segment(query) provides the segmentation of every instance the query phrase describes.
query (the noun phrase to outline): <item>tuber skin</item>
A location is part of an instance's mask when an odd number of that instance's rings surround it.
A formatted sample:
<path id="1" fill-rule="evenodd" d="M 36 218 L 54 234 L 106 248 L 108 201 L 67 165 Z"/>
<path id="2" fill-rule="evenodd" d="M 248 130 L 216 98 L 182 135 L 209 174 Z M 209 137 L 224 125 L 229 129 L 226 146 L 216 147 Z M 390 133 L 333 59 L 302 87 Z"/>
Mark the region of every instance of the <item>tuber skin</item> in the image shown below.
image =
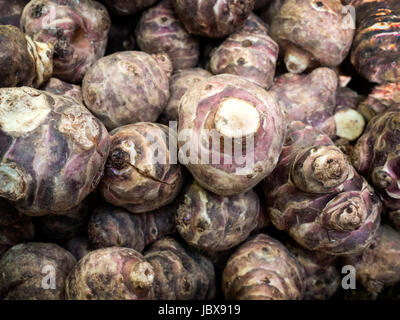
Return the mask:
<path id="1" fill-rule="evenodd" d="M 175 228 L 174 211 L 177 205 L 174 203 L 156 210 L 137 215 L 130 214 L 129 212 L 121 208 L 108 205 L 101 205 L 95 209 L 90 219 L 88 226 L 88 236 L 91 246 L 95 249 L 114 246 L 125 247 L 134 249 L 138 252 L 143 252 L 144 248 L 159 239 L 174 232 Z"/>
<path id="2" fill-rule="evenodd" d="M 11 247 L 15 245 L 20 243 L 27 242 L 33 239 L 35 235 L 35 230 L 32 221 L 31 217 L 26 216 L 19 213 L 9 202 L 4 199 L 0 198 L 0 258 L 3 253 Z"/>
<path id="3" fill-rule="evenodd" d="M 380 85 L 375 86 L 370 94 L 360 103 L 358 107 L 358 111 L 369 121 L 376 115 L 381 113 L 393 106 L 400 104 L 400 82 L 398 83 L 387 83 Z"/>
<path id="4" fill-rule="evenodd" d="M 201 68 L 191 68 L 189 69 L 179 70 L 173 74 L 170 80 L 170 97 L 166 106 L 159 118 L 157 122 L 167 125 L 169 124 L 169 121 L 178 121 L 179 117 L 179 107 L 180 101 L 182 97 L 186 92 L 190 88 L 196 83 L 201 81 L 211 76 L 211 73 Z"/>
<path id="5" fill-rule="evenodd" d="M 283 114 L 276 100 L 273 95 L 251 82 L 239 76 L 224 74 L 211 77 L 192 86 L 183 96 L 180 103 L 178 132 L 179 158 L 180 162 L 186 166 L 199 184 L 204 188 L 219 195 L 228 196 L 245 192 L 251 189 L 264 178 L 269 175 L 276 165 L 283 144 L 286 131 L 286 122 Z"/>
<path id="6" fill-rule="evenodd" d="M 104 199 L 113 205 L 122 207 L 132 213 L 142 213 L 157 209 L 172 202 L 177 197 L 183 182 L 183 177 L 173 149 L 170 150 L 170 141 L 176 141 L 176 132 L 163 125 L 146 122 L 141 122 L 135 124 L 127 125 L 111 131 L 111 147 L 105 170 L 105 173 L 100 185 L 100 191 Z"/>
<path id="7" fill-rule="evenodd" d="M 92 66 L 84 76 L 82 88 L 85 105 L 102 121 L 109 130 L 125 125 L 138 122 L 155 122 L 163 110 L 167 103 L 169 98 L 169 82 L 167 72 L 172 71 L 164 69 L 171 65 L 166 55 L 159 56 L 164 60 L 164 65 L 159 65 L 154 57 L 144 52 L 134 51 L 125 51 L 112 54 L 101 59 Z"/>
<path id="8" fill-rule="evenodd" d="M 353 43 L 351 54 L 351 61 L 358 73 L 369 81 L 381 84 L 389 82 L 398 82 L 400 79 L 400 47 L 397 34 L 400 30 L 398 23 L 400 16 L 400 3 L 397 1 L 385 0 L 377 0 L 375 1 L 351 1 L 357 12 L 357 28 Z"/>
<path id="9" fill-rule="evenodd" d="M 186 246 L 182 245 L 173 238 L 168 237 L 157 241 L 144 253 L 144 257 L 152 266 L 155 274 L 153 287 L 154 291 L 155 299 L 162 300 L 209 300 L 214 298 L 215 294 L 216 286 L 214 266 L 210 260 L 201 254 Z"/>
<path id="10" fill-rule="evenodd" d="M 17 27 L 9 25 L 0 25 L 0 72 L 2 76 L 0 80 L 0 88 L 7 87 L 19 87 L 23 86 L 38 87 L 44 82 L 48 80 L 51 76 L 53 71 L 53 45 L 35 41 L 28 36 L 21 32 Z"/>
<path id="11" fill-rule="evenodd" d="M 63 81 L 56 78 L 50 78 L 50 80 L 43 86 L 42 90 L 53 94 L 65 96 L 73 98 L 79 103 L 83 105 L 83 101 L 82 90 L 80 86 L 68 83 Z"/>
<path id="12" fill-rule="evenodd" d="M 109 247 L 95 250 L 90 252 L 81 259 L 73 268 L 66 279 L 65 294 L 67 300 L 145 300 L 154 299 L 154 295 L 155 273 L 151 264 L 145 260 L 143 256 L 132 248 Z"/>
<path id="13" fill-rule="evenodd" d="M 351 165 L 348 159 L 333 143 L 328 137 L 315 129 L 300 122 L 292 122 L 289 127 L 287 138 L 281 154 L 280 161 L 272 174 L 265 181 L 265 193 L 270 217 L 273 224 L 277 229 L 286 231 L 299 244 L 309 250 L 315 250 L 334 255 L 343 255 L 357 253 L 361 251 L 369 245 L 379 225 L 382 205 L 378 197 L 363 177 L 359 175 Z"/>
<path id="14" fill-rule="evenodd" d="M 91 0 L 31 0 L 23 11 L 21 19 L 21 29 L 34 40 L 52 44 L 54 47 L 54 70 L 53 75 L 61 80 L 75 84 L 80 83 L 84 75 L 92 64 L 104 55 L 107 43 L 107 38 L 111 23 L 109 15 L 106 9 L 101 3 Z"/>
<path id="15" fill-rule="evenodd" d="M 68 240 L 64 245 L 65 249 L 67 249 L 76 259 L 78 261 L 81 259 L 91 251 L 92 251 L 92 249 L 86 236 L 78 236 Z"/>
<path id="16" fill-rule="evenodd" d="M 177 230 L 185 241 L 189 244 L 200 249 L 207 251 L 221 251 L 229 249 L 239 244 L 248 238 L 249 234 L 257 227 L 261 213 L 260 202 L 256 193 L 251 190 L 238 195 L 227 197 L 219 196 L 207 191 L 195 182 L 188 187 L 183 196 L 183 200 L 176 211 L 175 218 Z"/>
<path id="17" fill-rule="evenodd" d="M 177 15 L 189 33 L 210 38 L 222 38 L 241 28 L 253 9 L 254 5 L 254 0 L 222 0 L 218 1 L 212 0 L 171 0 L 175 11 Z"/>
<path id="18" fill-rule="evenodd" d="M 278 3 L 276 10 L 276 14 L 272 17 L 271 26 L 271 37 L 279 44 L 286 67 L 289 72 L 296 73 L 301 73 L 309 68 L 313 68 L 319 65 L 329 67 L 335 67 L 339 65 L 349 53 L 353 39 L 355 26 L 351 16 L 342 4 L 340 0 L 287 0 L 282 3 Z"/>
<path id="19" fill-rule="evenodd" d="M 351 265 L 355 267 L 357 279 L 365 288 L 370 293 L 375 297 L 386 287 L 393 285 L 400 282 L 400 263 L 399 259 L 400 251 L 400 234 L 390 227 L 386 225 L 381 225 L 371 244 L 359 255 L 346 257 L 342 262 L 346 265 Z"/>
<path id="20" fill-rule="evenodd" d="M 164 52 L 171 58 L 174 70 L 185 69 L 195 67 L 199 58 L 199 40 L 188 33 L 180 22 L 175 14 L 171 5 L 170 0 L 162 0 L 159 4 L 144 11 L 136 27 L 135 33 L 138 45 L 141 50 L 150 54 Z"/>
<path id="21" fill-rule="evenodd" d="M 260 234 L 248 240 L 237 249 L 229 259 L 223 271 L 222 280 L 222 287 L 225 299 L 234 300 L 302 300 L 305 288 L 305 273 L 303 268 L 295 256 L 286 249 L 285 246 L 278 241 L 265 234 Z"/>
<path id="22" fill-rule="evenodd" d="M 0 196 L 12 201 L 13 205 L 21 212 L 28 215 L 39 216 L 65 211 L 79 205 L 87 195 L 93 191 L 102 177 L 105 164 L 110 146 L 110 138 L 108 132 L 101 122 L 97 119 L 84 107 L 71 98 L 51 94 L 47 92 L 25 87 L 0 89 Z"/>
<path id="23" fill-rule="evenodd" d="M 263 23 L 263 21 L 254 14 L 251 14 L 241 29 L 232 34 L 216 49 L 213 52 L 210 59 L 210 69 L 213 74 L 218 74 L 227 73 L 241 76 L 267 89 L 271 87 L 274 79 L 276 64 L 279 50 L 278 45 L 268 36 L 268 26 Z"/>
<path id="24" fill-rule="evenodd" d="M 133 14 L 146 8 L 151 6 L 157 2 L 157 0 L 133 0 L 135 1 L 129 0 L 103 0 L 104 3 L 110 10 L 118 15 L 124 16 L 127 15 L 133 15 Z"/>
<path id="25" fill-rule="evenodd" d="M 316 251 L 309 251 L 296 244 L 290 243 L 286 245 L 289 251 L 294 254 L 300 263 L 304 267 L 305 273 L 305 290 L 303 300 L 328 300 L 335 294 L 340 284 L 341 278 L 335 263 L 336 257 L 332 256 Z"/>
<path id="26" fill-rule="evenodd" d="M 0 260 L 0 299 L 9 300 L 64 300 L 65 280 L 68 274 L 77 262 L 71 253 L 55 244 L 51 243 L 31 242 L 16 245 L 11 248 L 4 254 Z M 55 276 L 55 288 L 51 287 L 51 280 L 46 281 L 45 277 L 53 272 Z"/>
<path id="27" fill-rule="evenodd" d="M 82 233 L 86 228 L 90 213 L 88 205 L 84 201 L 77 206 L 64 212 L 58 212 L 58 213 L 36 218 L 36 225 L 41 234 L 48 238 L 52 240 L 59 241 L 67 240 L 72 238 Z"/>
<path id="28" fill-rule="evenodd" d="M 28 0 L 0 0 L 0 25 L 12 25 L 19 28 L 20 19 L 22 11 L 27 3 L 30 1 Z"/>

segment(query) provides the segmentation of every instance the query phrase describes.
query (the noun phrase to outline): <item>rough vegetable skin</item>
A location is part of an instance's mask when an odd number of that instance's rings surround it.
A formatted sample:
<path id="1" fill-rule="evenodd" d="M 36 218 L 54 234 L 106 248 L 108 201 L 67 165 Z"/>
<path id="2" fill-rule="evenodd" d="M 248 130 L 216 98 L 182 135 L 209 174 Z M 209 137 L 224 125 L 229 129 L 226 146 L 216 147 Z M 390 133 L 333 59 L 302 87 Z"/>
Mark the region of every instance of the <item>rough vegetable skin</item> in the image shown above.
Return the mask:
<path id="1" fill-rule="evenodd" d="M 7 300 L 64 300 L 65 280 L 68 274 L 77 262 L 71 253 L 55 244 L 51 243 L 29 242 L 16 245 L 11 248 L 4 254 L 0 260 L 0 298 Z M 55 288 L 51 289 L 43 288 L 43 284 L 51 285 L 50 280 L 46 281 L 46 275 L 51 275 L 53 269 L 55 273 Z"/>
<path id="2" fill-rule="evenodd" d="M 282 3 L 278 3 L 276 15 L 272 17 L 271 26 L 271 37 L 279 44 L 284 60 L 287 69 L 291 72 L 296 73 L 300 73 L 310 68 L 320 65 L 330 67 L 338 66 L 345 58 L 349 52 L 351 47 L 354 34 L 354 22 L 351 18 L 351 14 L 346 11 L 340 0 L 287 0 Z"/>
<path id="3" fill-rule="evenodd" d="M 53 71 L 53 46 L 45 43 L 34 41 L 28 36 L 21 32 L 17 27 L 9 25 L 0 25 L 0 72 L 2 76 L 0 80 L 0 87 L 19 87 L 24 86 L 39 87 L 42 83 L 50 78 Z"/>
<path id="4" fill-rule="evenodd" d="M 145 121 L 154 122 L 162 112 L 169 99 L 169 83 L 167 74 L 152 56 L 144 52 L 134 51 L 125 51 L 112 54 L 101 59 L 92 66 L 85 75 L 82 87 L 84 100 L 86 105 L 105 125 L 110 130 L 114 129 L 120 126 Z"/>
<path id="5" fill-rule="evenodd" d="M 116 246 L 132 248 L 139 252 L 143 252 L 144 248 L 159 239 L 175 231 L 174 211 L 177 205 L 174 203 L 156 210 L 137 215 L 131 214 L 124 209 L 108 205 L 101 205 L 95 209 L 90 219 L 88 226 L 88 236 L 91 246 L 95 249 Z"/>
<path id="6" fill-rule="evenodd" d="M 107 38 L 111 23 L 109 15 L 105 7 L 100 2 L 89 0 L 31 0 L 23 11 L 21 19 L 21 29 L 34 40 L 52 44 L 54 47 L 54 76 L 64 81 L 72 83 L 79 83 L 88 69 L 93 63 L 104 55 L 107 43 Z"/>
<path id="7" fill-rule="evenodd" d="M 135 1 L 129 0 L 103 0 L 103 1 L 107 7 L 115 13 L 122 16 L 127 15 L 133 15 L 133 14 L 146 8 L 151 6 L 157 2 L 157 0 L 133 0 Z"/>
<path id="8" fill-rule="evenodd" d="M 19 27 L 20 22 L 20 18 L 22 11 L 25 6 L 29 1 L 30 0 L 12 0 L 14 1 L 6 0 L 0 0 L 0 25 L 12 25 L 18 27 Z"/>
<path id="9" fill-rule="evenodd" d="M 286 131 L 286 122 L 283 114 L 274 96 L 260 87 L 245 79 L 234 75 L 223 74 L 214 76 L 193 85 L 183 96 L 180 103 L 178 132 L 179 158 L 180 162 L 186 166 L 200 185 L 206 189 L 214 193 L 227 196 L 241 193 L 251 189 L 271 172 L 276 164 L 283 144 Z M 235 144 L 230 150 L 225 149 L 230 143 Z M 219 139 L 223 141 L 219 144 L 215 142 Z"/>
<path id="10" fill-rule="evenodd" d="M 81 259 L 73 268 L 66 279 L 65 294 L 67 300 L 143 300 L 154 299 L 154 295 L 153 290 L 155 274 L 152 266 L 146 261 L 142 255 L 133 249 L 116 247 L 98 249 L 90 252 Z"/>
<path id="11" fill-rule="evenodd" d="M 175 216 L 176 226 L 177 230 L 186 242 L 191 245 L 206 251 L 220 251 L 229 249 L 239 244 L 248 238 L 249 235 L 257 226 L 261 209 L 259 200 L 256 193 L 251 190 L 242 194 L 228 197 L 219 196 L 207 191 L 194 182 L 187 189 L 184 193 L 183 199 L 176 212 Z"/>
<path id="12" fill-rule="evenodd" d="M 186 69 L 196 66 L 199 56 L 199 46 L 198 39 L 189 34 L 176 16 L 171 5 L 170 0 L 164 0 L 157 5 L 144 11 L 142 14 L 135 31 L 137 42 L 142 51 L 149 53 L 156 53 L 163 52 L 168 54 L 171 58 L 174 70 Z"/>
<path id="13" fill-rule="evenodd" d="M 84 107 L 73 99 L 26 87 L 0 89 L 0 196 L 11 200 L 19 211 L 28 215 L 39 216 L 64 211 L 79 205 L 86 196 L 94 190 L 102 176 L 110 145 L 110 138 L 108 132 L 101 122 L 97 119 Z"/>
<path id="14" fill-rule="evenodd" d="M 210 69 L 213 74 L 218 74 L 227 73 L 241 76 L 267 89 L 272 85 L 274 78 L 277 59 L 279 50 L 278 45 L 268 36 L 268 26 L 263 23 L 263 21 L 254 14 L 251 14 L 241 29 L 233 33 L 217 48 L 212 52 L 210 60 Z"/>
<path id="15" fill-rule="evenodd" d="M 369 245 L 379 225 L 382 205 L 378 197 L 363 177 L 359 175 L 351 165 L 347 158 L 333 143 L 328 137 L 315 129 L 298 122 L 293 122 L 290 126 L 286 141 L 282 151 L 279 163 L 272 174 L 265 181 L 265 192 L 268 209 L 272 222 L 277 229 L 286 231 L 301 245 L 309 250 L 316 250 L 333 255 L 341 255 L 357 253 Z"/>
<path id="16" fill-rule="evenodd" d="M 144 257 L 152 266 L 155 272 L 154 289 L 155 298 L 161 300 L 202 300 L 214 298 L 216 286 L 214 267 L 210 260 L 198 252 L 186 246 L 182 245 L 173 238 L 167 237 L 156 242 L 144 253 Z"/>
<path id="17" fill-rule="evenodd" d="M 41 89 L 50 93 L 69 97 L 73 98 L 79 103 L 83 105 L 83 101 L 82 90 L 80 86 L 68 83 L 63 81 L 56 78 L 50 78 L 49 80 Z"/>
<path id="18" fill-rule="evenodd" d="M 237 30 L 242 26 L 254 7 L 254 0 L 175 0 L 171 0 L 175 11 L 181 21 L 189 33 L 196 35 L 212 38 L 222 38 Z"/>
<path id="19" fill-rule="evenodd" d="M 236 250 L 229 259 L 223 271 L 222 280 L 222 287 L 225 298 L 232 300 L 302 300 L 305 288 L 305 274 L 303 268 L 295 256 L 292 254 L 278 241 L 265 234 L 260 234 L 255 237 L 247 241 Z"/>
<path id="20" fill-rule="evenodd" d="M 170 143 L 176 141 L 176 132 L 163 125 L 146 122 L 142 122 L 117 128 L 111 132 L 111 147 L 105 170 L 105 173 L 100 185 L 101 194 L 106 201 L 114 205 L 122 207 L 133 213 L 140 213 L 154 210 L 170 203 L 176 198 L 182 185 L 183 179 L 180 166 L 177 162 L 176 155 Z"/>

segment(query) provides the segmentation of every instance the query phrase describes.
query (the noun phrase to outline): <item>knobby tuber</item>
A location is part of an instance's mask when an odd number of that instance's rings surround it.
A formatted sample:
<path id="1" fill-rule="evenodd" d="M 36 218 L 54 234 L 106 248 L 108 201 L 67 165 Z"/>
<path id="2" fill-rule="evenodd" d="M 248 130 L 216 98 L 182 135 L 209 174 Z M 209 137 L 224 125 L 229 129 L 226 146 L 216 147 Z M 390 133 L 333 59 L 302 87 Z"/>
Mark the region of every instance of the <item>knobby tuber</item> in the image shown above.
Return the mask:
<path id="1" fill-rule="evenodd" d="M 177 205 L 174 203 L 156 210 L 137 215 L 131 214 L 124 209 L 108 205 L 101 205 L 95 209 L 90 219 L 88 226 L 88 236 L 91 246 L 95 249 L 116 246 L 132 248 L 139 252 L 143 252 L 144 248 L 159 239 L 175 231 L 174 211 Z"/>
<path id="2" fill-rule="evenodd" d="M 348 54 L 351 47 L 354 34 L 355 24 L 351 15 L 342 4 L 340 0 L 287 0 L 282 3 L 278 3 L 276 10 L 276 14 L 272 17 L 271 26 L 271 37 L 279 44 L 284 60 L 287 69 L 291 72 L 296 73 L 300 73 L 310 68 L 320 65 L 330 67 L 338 66 L 345 58 Z"/>
<path id="3" fill-rule="evenodd" d="M 25 87 L 19 88 L 0 88 L 0 196 L 11 200 L 18 210 L 28 215 L 41 216 L 70 209 L 78 205 L 90 193 L 94 190 L 102 176 L 110 145 L 110 138 L 105 126 L 83 106 L 71 98 L 51 94 L 47 92 Z"/>
<path id="4" fill-rule="evenodd" d="M 183 179 L 180 166 L 177 162 L 175 147 L 170 143 L 176 143 L 176 132 L 161 124 L 141 122 L 124 126 L 111 131 L 111 147 L 109 156 L 106 164 L 105 173 L 100 185 L 101 194 L 106 201 L 114 205 L 122 207 L 133 213 L 140 213 L 154 210 L 170 203 L 176 198 L 182 185 Z"/>
<path id="5" fill-rule="evenodd" d="M 219 196 L 207 191 L 195 182 L 188 187 L 183 196 L 183 200 L 179 206 L 175 216 L 176 228 L 180 234 L 188 244 L 206 251 L 218 251 L 230 249 L 244 241 L 257 226 L 261 209 L 259 200 L 256 193 L 251 190 L 241 194 L 229 197 Z"/>
<path id="6" fill-rule="evenodd" d="M 179 157 L 181 163 L 185 164 L 199 184 L 206 189 L 220 195 L 232 195 L 241 193 L 251 189 L 264 178 L 269 175 L 276 165 L 283 144 L 286 131 L 286 122 L 282 111 L 273 95 L 255 84 L 241 77 L 234 75 L 224 74 L 214 76 L 195 84 L 185 93 L 180 102 L 178 135 Z"/>
<path id="7" fill-rule="evenodd" d="M 86 105 L 105 125 L 110 130 L 114 129 L 120 126 L 138 122 L 147 121 L 154 122 L 162 112 L 168 101 L 169 97 L 169 82 L 166 67 L 170 66 L 169 58 L 165 55 L 158 56 L 165 61 L 159 64 L 155 58 L 145 52 L 133 51 L 125 51 L 112 54 L 100 59 L 91 67 L 85 75 L 82 86 L 84 101 Z"/>
<path id="8" fill-rule="evenodd" d="M 23 10 L 25 6 L 29 1 L 30 0 L 12 0 L 14 1 L 6 0 L 0 0 L 0 25 L 12 25 L 18 27 L 19 27 L 20 23 L 20 18 Z"/>
<path id="9" fill-rule="evenodd" d="M 53 46 L 42 42 L 33 41 L 32 38 L 21 32 L 17 27 L 9 25 L 0 25 L 0 72 L 2 75 L 0 81 L 0 87 L 16 87 L 24 86 L 39 87 L 43 82 L 48 80 L 51 76 L 53 71 Z"/>
<path id="10" fill-rule="evenodd" d="M 312 127 L 306 126 L 300 122 L 292 122 L 286 140 L 279 162 L 273 173 L 265 180 L 265 192 L 272 223 L 278 229 L 287 231 L 299 244 L 310 250 L 316 250 L 335 255 L 340 255 L 356 253 L 362 251 L 371 241 L 380 223 L 381 202 L 364 178 L 358 174 L 344 154 L 333 143 L 329 138 Z"/>
<path id="11" fill-rule="evenodd" d="M 229 259 L 223 271 L 222 282 L 222 288 L 226 299 L 249 300 L 299 300 L 303 298 L 305 286 L 305 273 L 303 268 L 295 256 L 291 253 L 278 241 L 265 234 L 260 234 L 255 237 L 247 241 L 236 250 Z"/>
<path id="12" fill-rule="evenodd" d="M 254 0 L 221 0 L 217 1 L 213 0 L 171 0 L 175 11 L 181 21 L 189 33 L 211 38 L 222 38 L 237 30 L 242 26 L 254 7 Z"/>
<path id="13" fill-rule="evenodd" d="M 83 104 L 83 101 L 82 90 L 80 86 L 68 83 L 63 81 L 56 78 L 50 78 L 50 79 L 41 89 L 50 93 L 69 97 L 74 98 L 78 103 Z"/>
<path id="14" fill-rule="evenodd" d="M 184 69 L 194 67 L 197 63 L 199 56 L 199 45 L 198 40 L 187 32 L 176 16 L 171 5 L 170 0 L 163 0 L 161 3 L 143 12 L 135 30 L 136 37 L 138 45 L 142 51 L 149 53 L 158 53 L 163 52 L 168 54 L 172 61 L 174 70 Z"/>
<path id="15" fill-rule="evenodd" d="M 111 23 L 109 15 L 106 9 L 101 3 L 91 0 L 31 0 L 23 11 L 21 19 L 21 29 L 34 40 L 52 44 L 54 47 L 54 76 L 64 81 L 72 83 L 79 83 L 88 69 L 93 63 L 104 55 L 107 43 L 107 38 Z"/>
<path id="16" fill-rule="evenodd" d="M 102 0 L 108 8 L 118 15 L 133 15 L 133 14 L 146 8 L 151 6 L 157 2 L 157 0 L 133 0 L 135 1 L 129 0 Z"/>
<path id="17" fill-rule="evenodd" d="M 267 89 L 272 85 L 274 79 L 276 64 L 278 56 L 278 45 L 267 35 L 268 27 L 255 14 L 251 14 L 241 29 L 232 34 L 217 48 L 212 52 L 210 60 L 210 70 L 215 74 L 219 74 L 226 73 L 239 75 Z"/>
<path id="18" fill-rule="evenodd" d="M 60 300 L 64 299 L 65 280 L 67 276 L 76 263 L 75 259 L 71 253 L 55 244 L 49 243 L 29 242 L 16 245 L 11 248 L 4 254 L 0 260 L 0 299 L 13 300 Z"/>

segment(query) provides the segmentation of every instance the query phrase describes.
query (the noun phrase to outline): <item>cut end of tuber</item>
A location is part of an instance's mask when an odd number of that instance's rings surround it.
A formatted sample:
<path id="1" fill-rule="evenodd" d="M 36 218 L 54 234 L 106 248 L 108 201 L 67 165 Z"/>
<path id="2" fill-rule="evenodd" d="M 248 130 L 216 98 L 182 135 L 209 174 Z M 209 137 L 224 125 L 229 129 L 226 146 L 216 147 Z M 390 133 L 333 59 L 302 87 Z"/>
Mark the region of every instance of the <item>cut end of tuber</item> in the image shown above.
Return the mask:
<path id="1" fill-rule="evenodd" d="M 286 51 L 285 53 L 284 60 L 287 70 L 292 73 L 298 74 L 304 72 L 310 65 L 311 59 L 308 53 L 307 53 L 302 50 L 289 47 Z"/>
<path id="2" fill-rule="evenodd" d="M 341 138 L 344 138 L 350 141 L 356 140 L 362 133 L 364 129 L 365 125 L 365 121 L 363 116 L 357 111 L 353 109 L 345 109 L 335 113 L 334 118 L 336 126 L 336 135 Z"/>

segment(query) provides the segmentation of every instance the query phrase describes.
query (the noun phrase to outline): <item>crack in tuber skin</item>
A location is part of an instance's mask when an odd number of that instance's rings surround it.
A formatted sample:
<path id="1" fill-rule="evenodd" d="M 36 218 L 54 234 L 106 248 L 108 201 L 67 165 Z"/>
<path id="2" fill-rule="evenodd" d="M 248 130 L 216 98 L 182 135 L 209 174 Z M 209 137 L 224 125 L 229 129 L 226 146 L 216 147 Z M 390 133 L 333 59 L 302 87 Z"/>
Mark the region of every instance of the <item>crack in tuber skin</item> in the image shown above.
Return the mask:
<path id="1" fill-rule="evenodd" d="M 133 15 L 133 14 L 146 8 L 151 6 L 157 2 L 157 0 L 133 0 L 135 1 L 129 0 L 103 0 L 103 1 L 107 7 L 115 13 L 122 16 L 127 15 Z"/>
<path id="2" fill-rule="evenodd" d="M 38 87 L 50 78 L 53 71 L 53 45 L 34 41 L 28 36 L 23 33 L 16 27 L 8 25 L 0 25 L 0 51 L 2 54 L 0 57 L 0 71 L 2 75 L 0 82 L 0 87 L 19 87 L 23 86 Z"/>
<path id="3" fill-rule="evenodd" d="M 88 0 L 73 0 L 69 1 L 57 0 L 31 0 L 23 11 L 21 19 L 21 29 L 34 40 L 52 44 L 54 47 L 54 70 L 53 75 L 61 80 L 75 84 L 80 82 L 90 66 L 96 61 L 104 55 L 107 43 L 107 38 L 111 23 L 110 18 L 106 9 L 103 5 L 96 1 Z"/>
<path id="4" fill-rule="evenodd" d="M 354 34 L 354 26 L 351 20 L 350 14 L 346 11 L 340 0 L 287 0 L 283 2 L 279 0 L 275 8 L 273 5 L 275 15 L 271 17 L 271 36 L 279 45 L 288 71 L 294 73 L 301 73 L 309 68 L 313 68 L 319 65 L 323 66 L 332 67 L 338 66 L 345 58 L 349 52 L 351 47 Z"/>
<path id="5" fill-rule="evenodd" d="M 228 260 L 222 275 L 222 288 L 224 293 L 225 299 L 234 300 L 299 300 L 303 298 L 305 287 L 305 273 L 303 268 L 295 256 L 291 253 L 278 241 L 265 234 L 260 234 L 248 240 L 237 249 Z"/>
<path id="6" fill-rule="evenodd" d="M 213 74 L 220 74 L 227 73 L 241 76 L 267 89 L 273 84 L 277 59 L 279 50 L 278 46 L 268 35 L 268 26 L 263 23 L 261 19 L 254 14 L 250 14 L 243 27 L 239 30 L 232 34 L 217 48 L 212 53 L 210 59 L 210 69 Z"/>
<path id="7" fill-rule="evenodd" d="M 69 97 L 73 98 L 79 103 L 83 105 L 84 105 L 83 101 L 82 90 L 80 86 L 68 83 L 63 81 L 56 78 L 50 78 L 48 82 L 41 88 L 41 90 L 46 91 L 50 93 Z"/>
<path id="8" fill-rule="evenodd" d="M 162 112 L 169 99 L 169 86 L 168 73 L 172 70 L 164 70 L 163 67 L 169 67 L 168 59 L 165 55 L 154 57 L 144 52 L 134 51 L 126 51 L 113 54 L 105 57 L 96 62 L 88 71 L 85 75 L 82 86 L 84 100 L 86 105 L 105 125 L 110 130 L 114 129 L 120 126 L 144 121 L 154 122 Z M 160 58 L 165 59 L 161 66 L 158 64 L 156 59 Z"/>
<path id="9" fill-rule="evenodd" d="M 29 242 L 28 243 L 20 244 L 14 246 L 5 253 L 0 260 L 0 298 L 7 300 L 64 300 L 65 279 L 73 267 L 77 262 L 71 253 L 55 244 L 51 243 Z M 55 288 L 47 289 L 43 285 L 43 280 L 45 276 L 51 272 L 49 268 L 44 274 L 45 267 L 54 267 L 55 283 Z"/>
<path id="10" fill-rule="evenodd" d="M 175 11 L 177 15 L 189 33 L 210 38 L 222 38 L 237 30 L 243 25 L 253 9 L 254 5 L 254 0 L 171 0 Z"/>
<path id="11" fill-rule="evenodd" d="M 195 84 L 185 93 L 180 102 L 178 135 L 179 159 L 189 170 L 200 185 L 213 193 L 226 196 L 238 194 L 249 190 L 269 174 L 276 165 L 283 144 L 286 131 L 286 123 L 282 111 L 273 95 L 251 82 L 239 76 L 224 74 L 211 77 Z M 224 153 L 225 140 L 228 144 L 232 141 L 239 146 L 240 150 Z M 223 133 L 217 131 L 217 125 L 219 121 L 227 123 Z M 237 137 L 238 132 L 255 132 L 249 137 Z M 224 132 L 234 132 L 235 136 L 223 137 Z M 255 119 L 249 114 L 258 114 Z M 223 141 L 219 144 L 214 142 L 219 139 Z M 217 162 L 209 160 L 217 158 Z M 223 112 L 216 113 L 223 108 Z M 248 113 L 249 109 L 254 112 Z"/>
<path id="12" fill-rule="evenodd" d="M 226 197 L 215 195 L 203 189 L 195 181 L 184 193 L 184 198 L 177 210 L 175 215 L 176 227 L 178 231 L 188 244 L 206 251 L 221 251 L 229 249 L 239 244 L 248 238 L 249 234 L 257 227 L 261 210 L 259 200 L 255 192 L 251 190 L 245 193 L 236 196 Z"/>
<path id="13" fill-rule="evenodd" d="M 169 132 L 169 128 L 164 125 L 146 122 L 143 122 L 124 126 L 111 131 L 111 148 L 104 175 L 100 185 L 100 190 L 104 199 L 111 204 L 122 207 L 134 214 L 154 210 L 170 203 L 175 199 L 179 192 L 183 181 L 180 165 L 171 163 L 173 150 L 169 150 L 169 139 L 175 139 L 176 132 Z"/>
<path id="14" fill-rule="evenodd" d="M 333 255 L 344 255 L 360 252 L 370 243 L 379 225 L 382 205 L 378 197 L 363 177 L 356 172 L 347 159 L 328 137 L 315 129 L 300 122 L 294 122 L 290 125 L 288 135 L 278 164 L 273 172 L 265 181 L 265 193 L 272 222 L 276 228 L 287 231 L 299 244 L 310 250 L 316 250 Z"/>
<path id="15" fill-rule="evenodd" d="M 38 216 L 65 211 L 79 205 L 85 197 L 94 190 L 102 176 L 110 145 L 110 138 L 108 132 L 101 122 L 97 119 L 84 107 L 71 98 L 55 95 L 28 87 L 0 89 L 0 196 L 11 200 L 17 209 L 24 214 Z"/>
<path id="16" fill-rule="evenodd" d="M 171 5 L 170 0 L 163 0 L 157 5 L 144 11 L 136 27 L 135 33 L 138 45 L 142 51 L 149 53 L 156 53 L 163 52 L 168 54 L 171 58 L 174 70 L 185 69 L 195 67 L 199 58 L 199 43 L 198 39 L 190 35 L 185 29 L 176 16 Z"/>

